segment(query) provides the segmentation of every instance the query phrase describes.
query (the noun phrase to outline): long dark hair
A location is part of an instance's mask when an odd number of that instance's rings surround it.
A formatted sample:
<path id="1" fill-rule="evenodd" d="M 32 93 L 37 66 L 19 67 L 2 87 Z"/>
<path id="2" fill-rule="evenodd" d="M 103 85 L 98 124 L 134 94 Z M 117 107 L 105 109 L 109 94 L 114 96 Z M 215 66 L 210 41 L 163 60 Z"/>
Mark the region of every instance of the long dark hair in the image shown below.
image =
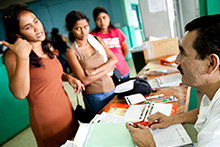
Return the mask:
<path id="1" fill-rule="evenodd" d="M 10 6 L 6 9 L 4 10 L 3 17 L 3 22 L 5 30 L 7 41 L 12 44 L 15 43 L 15 42 L 17 39 L 18 38 L 16 34 L 20 34 L 19 25 L 19 17 L 18 17 L 21 12 L 26 11 L 30 12 L 34 14 L 34 12 L 27 7 L 27 5 L 21 3 L 19 4 L 14 4 Z M 37 67 L 41 67 L 42 65 L 40 62 L 41 58 L 36 55 L 34 51 L 31 51 L 30 55 L 30 65 L 33 65 Z M 42 42 L 42 46 L 43 52 L 47 54 L 51 59 L 54 58 L 52 51 L 50 49 L 50 44 L 48 40 L 46 39 Z M 4 55 L 6 53 L 5 51 Z"/>
<path id="2" fill-rule="evenodd" d="M 74 34 L 72 33 L 72 29 L 77 21 L 79 20 L 86 19 L 89 24 L 89 19 L 83 12 L 79 11 L 71 11 L 71 12 L 67 14 L 65 21 L 66 21 L 66 27 L 69 32 L 69 40 L 72 42 L 76 41 L 75 40 Z"/>
<path id="3" fill-rule="evenodd" d="M 102 6 L 97 6 L 93 11 L 93 16 L 94 22 L 98 16 L 101 12 L 106 13 L 108 16 L 108 13 L 105 8 L 101 7 Z M 96 23 L 96 28 L 95 28 L 91 31 L 96 33 L 100 31 L 100 29 L 97 25 Z M 115 28 L 113 24 L 112 24 L 110 20 L 110 23 L 108 27 L 108 31 L 110 31 L 111 28 Z"/>

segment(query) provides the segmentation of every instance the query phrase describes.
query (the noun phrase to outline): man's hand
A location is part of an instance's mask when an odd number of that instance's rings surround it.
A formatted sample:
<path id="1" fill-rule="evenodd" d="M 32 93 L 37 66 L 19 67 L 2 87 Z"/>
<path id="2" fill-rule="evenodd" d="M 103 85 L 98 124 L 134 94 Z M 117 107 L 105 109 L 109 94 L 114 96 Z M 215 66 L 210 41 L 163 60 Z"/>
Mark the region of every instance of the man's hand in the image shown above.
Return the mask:
<path id="1" fill-rule="evenodd" d="M 126 123 L 126 127 L 129 131 L 132 137 L 132 139 L 134 143 L 135 144 L 139 147 L 154 147 L 156 146 L 152 135 L 149 129 L 142 125 L 138 125 L 138 128 L 132 127 L 134 126 L 129 125 L 129 123 Z"/>
<path id="2" fill-rule="evenodd" d="M 172 123 L 173 121 L 172 116 L 167 116 L 159 112 L 157 112 L 154 114 L 149 116 L 148 118 L 149 124 L 151 129 L 164 128 L 166 128 L 174 123 Z M 159 123 L 154 123 L 156 121 Z"/>

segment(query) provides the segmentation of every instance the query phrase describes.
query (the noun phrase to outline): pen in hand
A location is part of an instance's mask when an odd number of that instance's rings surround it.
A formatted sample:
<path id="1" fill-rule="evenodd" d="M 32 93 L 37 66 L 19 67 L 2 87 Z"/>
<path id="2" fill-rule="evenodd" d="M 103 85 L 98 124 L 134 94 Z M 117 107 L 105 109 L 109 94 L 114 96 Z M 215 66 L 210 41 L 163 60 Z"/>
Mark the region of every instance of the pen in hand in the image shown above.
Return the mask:
<path id="1" fill-rule="evenodd" d="M 138 128 L 138 125 L 133 124 L 132 122 L 128 122 L 129 125 L 135 128 Z"/>

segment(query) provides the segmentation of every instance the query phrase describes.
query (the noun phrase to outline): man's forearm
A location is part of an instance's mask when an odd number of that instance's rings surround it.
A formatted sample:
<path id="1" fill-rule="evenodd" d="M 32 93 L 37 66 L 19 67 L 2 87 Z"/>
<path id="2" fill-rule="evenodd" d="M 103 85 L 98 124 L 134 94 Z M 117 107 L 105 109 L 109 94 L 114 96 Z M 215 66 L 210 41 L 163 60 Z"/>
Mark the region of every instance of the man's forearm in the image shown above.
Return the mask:
<path id="1" fill-rule="evenodd" d="M 173 116 L 175 119 L 173 119 L 174 123 L 175 124 L 180 123 L 184 123 L 195 124 L 195 123 L 197 120 L 199 112 L 199 108 L 195 108 L 197 109 L 194 109 L 190 111 L 177 115 Z"/>

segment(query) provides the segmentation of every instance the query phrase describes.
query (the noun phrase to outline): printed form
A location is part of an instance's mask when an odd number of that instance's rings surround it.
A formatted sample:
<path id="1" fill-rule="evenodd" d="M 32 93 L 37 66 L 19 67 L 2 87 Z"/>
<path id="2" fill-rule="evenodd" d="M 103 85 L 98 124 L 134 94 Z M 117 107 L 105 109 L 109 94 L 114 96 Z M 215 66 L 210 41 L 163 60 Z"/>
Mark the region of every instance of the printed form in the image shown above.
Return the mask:
<path id="1" fill-rule="evenodd" d="M 156 143 L 156 146 L 159 147 L 177 146 L 181 146 L 189 144 L 193 143 L 192 142 L 192 140 L 190 138 L 182 125 L 183 124 L 177 124 L 167 127 L 169 128 L 161 129 L 151 130 L 151 132 L 153 136 Z"/>

